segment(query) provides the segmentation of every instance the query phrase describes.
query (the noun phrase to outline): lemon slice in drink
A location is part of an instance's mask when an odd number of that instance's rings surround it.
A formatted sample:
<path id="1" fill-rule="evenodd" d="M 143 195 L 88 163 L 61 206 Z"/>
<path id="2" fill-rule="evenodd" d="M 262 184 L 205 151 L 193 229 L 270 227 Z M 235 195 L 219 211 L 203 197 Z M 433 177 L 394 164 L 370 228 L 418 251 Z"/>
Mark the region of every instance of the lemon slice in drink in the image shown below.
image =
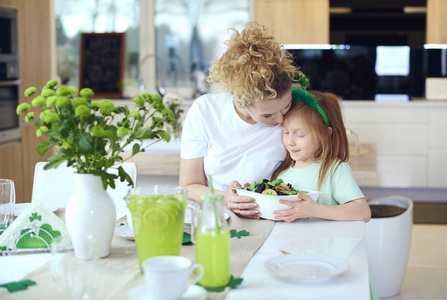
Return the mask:
<path id="1" fill-rule="evenodd" d="M 179 213 L 179 212 L 175 207 L 169 206 L 163 206 L 159 208 L 164 210 L 163 211 L 169 216 L 169 221 L 174 222 L 177 217 Z"/>
<path id="2" fill-rule="evenodd" d="M 167 213 L 164 210 L 156 208 L 151 208 L 146 211 L 143 216 L 143 219 L 146 225 L 155 230 L 161 230 L 167 227 L 169 223 L 169 217 Z"/>

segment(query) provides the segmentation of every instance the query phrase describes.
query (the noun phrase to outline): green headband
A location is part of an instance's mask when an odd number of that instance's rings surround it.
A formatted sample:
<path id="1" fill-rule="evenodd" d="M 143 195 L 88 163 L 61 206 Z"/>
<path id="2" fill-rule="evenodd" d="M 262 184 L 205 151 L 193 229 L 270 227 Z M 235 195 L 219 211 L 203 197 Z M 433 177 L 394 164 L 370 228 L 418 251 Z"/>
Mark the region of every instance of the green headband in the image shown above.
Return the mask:
<path id="1" fill-rule="evenodd" d="M 301 88 L 293 87 L 292 90 L 292 99 L 302 102 L 308 105 L 319 112 L 324 119 L 327 126 L 327 127 L 331 127 L 331 125 L 327 116 L 320 106 L 318 104 L 316 99 L 314 95 L 311 94 L 306 92 L 305 90 Z"/>

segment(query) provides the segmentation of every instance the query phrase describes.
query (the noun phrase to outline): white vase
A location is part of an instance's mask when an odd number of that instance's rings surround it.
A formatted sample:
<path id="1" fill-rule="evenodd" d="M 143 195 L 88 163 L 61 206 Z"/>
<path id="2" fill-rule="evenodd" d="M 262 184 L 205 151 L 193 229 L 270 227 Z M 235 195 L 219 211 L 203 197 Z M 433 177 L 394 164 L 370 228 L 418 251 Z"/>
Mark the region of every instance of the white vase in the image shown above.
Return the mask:
<path id="1" fill-rule="evenodd" d="M 91 259 L 95 254 L 92 250 L 98 253 L 100 257 L 105 257 L 109 255 L 113 236 L 116 218 L 116 210 L 114 202 L 110 196 L 103 187 L 101 177 L 90 174 L 75 174 L 76 187 L 74 192 L 67 204 L 65 215 L 65 219 L 68 231 L 70 235 L 76 257 L 80 259 Z"/>

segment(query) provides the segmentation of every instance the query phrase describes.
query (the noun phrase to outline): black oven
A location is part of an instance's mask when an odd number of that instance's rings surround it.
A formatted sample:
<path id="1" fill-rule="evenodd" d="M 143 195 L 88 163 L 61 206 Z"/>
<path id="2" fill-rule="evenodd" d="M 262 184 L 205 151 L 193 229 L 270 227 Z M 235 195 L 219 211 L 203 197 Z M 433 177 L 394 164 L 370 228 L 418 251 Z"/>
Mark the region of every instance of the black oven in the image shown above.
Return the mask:
<path id="1" fill-rule="evenodd" d="M 20 126 L 19 117 L 16 112 L 17 105 L 19 104 L 19 80 L 13 81 L 0 81 L 0 143 L 8 142 L 20 139 Z"/>
<path id="2" fill-rule="evenodd" d="M 8 142 L 21 139 L 21 137 L 19 117 L 16 113 L 16 109 L 19 102 L 19 81 L 17 80 L 15 81 L 0 81 L 0 143 Z"/>
<path id="3" fill-rule="evenodd" d="M 17 30 L 17 11 L 9 8 L 0 7 L 0 143 L 10 142 L 21 138 L 21 134 L 19 117 L 16 113 L 16 109 L 19 103 L 19 88 L 20 84 L 19 75 L 18 49 Z"/>

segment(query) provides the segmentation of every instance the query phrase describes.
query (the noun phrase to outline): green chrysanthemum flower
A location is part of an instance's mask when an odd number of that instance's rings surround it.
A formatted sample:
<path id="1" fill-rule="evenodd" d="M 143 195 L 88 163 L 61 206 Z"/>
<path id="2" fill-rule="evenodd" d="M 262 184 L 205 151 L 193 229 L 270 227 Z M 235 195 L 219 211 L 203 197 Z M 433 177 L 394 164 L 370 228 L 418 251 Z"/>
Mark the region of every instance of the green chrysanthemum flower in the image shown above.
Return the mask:
<path id="1" fill-rule="evenodd" d="M 29 97 L 35 94 L 37 90 L 35 87 L 30 87 L 26 89 L 24 95 L 27 97 Z"/>
<path id="2" fill-rule="evenodd" d="M 66 107 L 70 102 L 71 101 L 67 98 L 69 97 L 62 96 L 58 96 L 56 102 L 56 106 L 61 109 L 62 108 Z"/>
<path id="3" fill-rule="evenodd" d="M 131 117 L 137 120 L 140 120 L 141 118 L 141 116 L 139 112 L 137 111 L 132 111 L 130 114 Z"/>
<path id="4" fill-rule="evenodd" d="M 45 90 L 44 88 L 41 94 L 41 96 L 45 97 L 49 97 L 54 95 L 55 93 L 52 89 L 46 88 Z"/>
<path id="5" fill-rule="evenodd" d="M 70 149 L 71 148 L 71 144 L 69 142 L 65 141 L 64 141 L 62 145 L 62 148 L 68 150 L 66 149 Z"/>
<path id="6" fill-rule="evenodd" d="M 19 115 L 24 112 L 25 112 L 30 109 L 30 105 L 27 103 L 22 103 L 18 105 L 16 111 L 17 115 Z"/>
<path id="7" fill-rule="evenodd" d="M 90 99 L 93 97 L 94 93 L 90 88 L 83 88 L 80 92 L 79 94 L 80 96 L 85 98 Z"/>
<path id="8" fill-rule="evenodd" d="M 108 99 L 104 99 L 106 100 L 103 100 L 99 103 L 100 113 L 104 115 L 110 115 L 116 108 L 112 101 Z"/>
<path id="9" fill-rule="evenodd" d="M 129 131 L 128 129 L 124 127 L 120 127 L 119 129 L 118 127 L 117 133 L 119 137 L 123 137 L 127 135 L 128 135 Z"/>
<path id="10" fill-rule="evenodd" d="M 43 135 L 43 131 L 41 129 L 37 129 L 36 131 L 36 135 L 37 137 L 41 137 Z"/>
<path id="11" fill-rule="evenodd" d="M 75 108 L 75 115 L 77 116 L 86 117 L 90 115 L 90 109 L 85 105 L 81 105 Z"/>
<path id="12" fill-rule="evenodd" d="M 134 97 L 132 100 L 137 106 L 141 108 L 145 106 L 144 105 L 145 102 L 141 97 L 137 96 L 138 97 Z"/>
<path id="13" fill-rule="evenodd" d="M 154 117 L 156 116 L 152 117 L 152 126 L 154 126 L 156 128 L 161 128 L 163 125 L 164 124 L 164 120 L 162 118 L 158 117 Z"/>
<path id="14" fill-rule="evenodd" d="M 175 116 L 172 110 L 167 109 L 163 109 L 162 112 L 163 119 L 164 117 L 167 122 L 174 122 L 175 118 Z"/>
<path id="15" fill-rule="evenodd" d="M 156 102 L 162 104 L 163 102 L 163 98 L 159 95 L 152 95 L 152 99 Z"/>
<path id="16" fill-rule="evenodd" d="M 45 117 L 46 114 L 50 112 L 51 112 L 51 110 L 47 110 L 49 109 L 42 111 L 39 116 L 39 119 L 43 121 Z"/>
<path id="17" fill-rule="evenodd" d="M 73 99 L 72 103 L 73 107 L 76 107 L 80 105 L 87 105 L 87 99 L 82 97 L 78 97 L 74 99 Z"/>
<path id="18" fill-rule="evenodd" d="M 41 125 L 40 130 L 44 133 L 48 132 L 48 130 L 49 130 L 47 126 L 42 126 Z"/>
<path id="19" fill-rule="evenodd" d="M 71 95 L 73 95 L 77 93 L 77 88 L 76 88 L 73 86 L 68 86 L 67 88 Z"/>
<path id="20" fill-rule="evenodd" d="M 71 95 L 71 91 L 69 87 L 65 86 L 60 86 L 62 87 L 57 88 L 56 93 L 57 96 L 67 96 Z"/>
<path id="21" fill-rule="evenodd" d="M 148 93 L 142 93 L 141 97 L 146 100 L 148 101 L 152 101 L 153 99 L 152 95 L 151 95 Z"/>
<path id="22" fill-rule="evenodd" d="M 58 84 L 58 81 L 53 79 L 54 80 L 50 80 L 46 83 L 46 87 L 52 88 Z"/>
<path id="23" fill-rule="evenodd" d="M 24 121 L 28 123 L 34 119 L 34 118 L 35 113 L 34 112 L 30 112 L 25 116 L 24 120 L 26 120 Z"/>
<path id="24" fill-rule="evenodd" d="M 57 96 L 51 96 L 47 98 L 46 101 L 46 105 L 47 107 L 51 107 L 57 104 L 56 103 L 56 102 L 58 98 Z"/>
<path id="25" fill-rule="evenodd" d="M 51 123 L 60 119 L 58 114 L 52 111 L 50 111 L 46 113 L 43 119 L 44 122 L 47 123 Z"/>
<path id="26" fill-rule="evenodd" d="M 91 133 L 95 136 L 99 137 L 103 137 L 105 135 L 105 131 L 103 127 L 99 126 L 95 126 L 91 128 Z"/>
<path id="27" fill-rule="evenodd" d="M 93 107 L 95 107 L 99 108 L 100 107 L 100 103 L 97 101 L 93 101 L 89 104 Z"/>
<path id="28" fill-rule="evenodd" d="M 32 106 L 37 107 L 45 105 L 46 101 L 44 97 L 43 96 L 39 96 L 35 98 L 31 101 Z"/>

